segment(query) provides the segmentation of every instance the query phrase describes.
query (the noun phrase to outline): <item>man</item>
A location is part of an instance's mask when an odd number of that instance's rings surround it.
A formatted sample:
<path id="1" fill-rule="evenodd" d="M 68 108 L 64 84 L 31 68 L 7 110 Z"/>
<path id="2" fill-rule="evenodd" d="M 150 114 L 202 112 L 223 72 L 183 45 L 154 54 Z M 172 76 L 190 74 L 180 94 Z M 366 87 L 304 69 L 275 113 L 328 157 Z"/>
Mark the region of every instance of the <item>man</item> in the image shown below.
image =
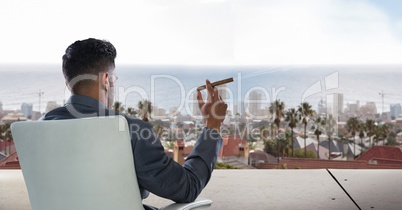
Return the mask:
<path id="1" fill-rule="evenodd" d="M 206 83 L 208 95 L 207 101 L 204 102 L 201 93 L 197 93 L 199 107 L 203 116 L 205 125 L 191 153 L 187 158 L 185 164 L 182 166 L 175 162 L 165 154 L 164 149 L 149 123 L 124 115 L 128 122 L 131 136 L 132 151 L 134 156 L 137 178 L 141 191 L 142 199 L 146 198 L 150 192 L 162 197 L 178 202 L 191 202 L 195 200 L 209 180 L 222 144 L 222 140 L 219 131 L 228 106 L 221 100 L 217 90 L 213 88 L 207 79 Z M 91 38 L 73 43 L 66 49 L 62 66 L 63 72 L 67 85 L 73 94 L 64 106 L 50 111 L 44 116 L 43 120 L 55 120 L 114 115 L 119 114 L 110 109 L 113 103 L 114 95 L 114 83 L 117 78 L 114 71 L 115 67 L 116 50 L 112 44 L 106 41 Z"/>

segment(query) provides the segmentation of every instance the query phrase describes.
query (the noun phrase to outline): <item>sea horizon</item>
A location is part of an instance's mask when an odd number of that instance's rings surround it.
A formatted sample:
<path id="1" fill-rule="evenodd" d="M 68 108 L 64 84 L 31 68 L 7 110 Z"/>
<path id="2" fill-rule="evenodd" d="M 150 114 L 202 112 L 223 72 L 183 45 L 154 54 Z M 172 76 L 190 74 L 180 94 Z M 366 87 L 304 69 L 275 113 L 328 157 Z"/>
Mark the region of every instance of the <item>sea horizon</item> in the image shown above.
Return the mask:
<path id="1" fill-rule="evenodd" d="M 402 85 L 398 80 L 402 75 L 402 65 L 326 65 L 272 66 L 207 66 L 169 65 L 116 65 L 116 74 L 118 75 L 116 100 L 121 102 L 127 107 L 136 107 L 139 100 L 147 99 L 152 101 L 153 105 L 168 110 L 173 107 L 178 107 L 187 100 L 191 99 L 191 94 L 197 86 L 205 84 L 205 78 L 214 81 L 234 77 L 234 82 L 227 85 L 229 95 L 227 99 L 231 102 L 230 106 L 247 101 L 248 94 L 254 90 L 263 94 L 264 101 L 262 108 L 269 106 L 270 102 L 279 99 L 285 103 L 286 109 L 295 107 L 303 101 L 309 102 L 315 110 L 320 100 L 326 100 L 327 96 L 336 93 L 342 93 L 344 97 L 344 105 L 358 101 L 362 105 L 368 102 L 375 102 L 378 113 L 390 111 L 390 104 L 401 103 L 402 97 L 401 91 Z M 56 101 L 59 105 L 63 104 L 70 94 L 65 85 L 60 64 L 0 64 L 0 99 L 4 110 L 19 110 L 22 103 L 33 103 L 33 110 L 39 110 L 39 91 L 44 92 L 41 96 L 41 111 L 44 112 L 47 102 Z M 384 110 L 382 110 L 382 100 L 381 93 L 384 93 Z"/>

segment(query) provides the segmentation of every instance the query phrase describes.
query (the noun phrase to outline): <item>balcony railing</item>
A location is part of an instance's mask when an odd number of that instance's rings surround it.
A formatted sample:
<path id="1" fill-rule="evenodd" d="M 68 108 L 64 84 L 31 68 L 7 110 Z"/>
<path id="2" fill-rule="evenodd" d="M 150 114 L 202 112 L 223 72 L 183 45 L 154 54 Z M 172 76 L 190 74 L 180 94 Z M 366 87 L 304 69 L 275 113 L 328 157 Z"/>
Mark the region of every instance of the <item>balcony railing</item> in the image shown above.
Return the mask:
<path id="1" fill-rule="evenodd" d="M 213 204 L 210 209 L 335 209 L 401 209 L 402 181 L 402 170 L 349 170 L 345 169 L 293 170 L 215 170 L 209 183 L 200 196 L 213 200 Z M 21 170 L 0 170 L 0 209 L 25 210 L 31 209 L 27 192 Z M 144 203 L 158 207 L 170 204 L 170 200 L 160 198 L 151 194 L 149 198 L 145 199 Z"/>

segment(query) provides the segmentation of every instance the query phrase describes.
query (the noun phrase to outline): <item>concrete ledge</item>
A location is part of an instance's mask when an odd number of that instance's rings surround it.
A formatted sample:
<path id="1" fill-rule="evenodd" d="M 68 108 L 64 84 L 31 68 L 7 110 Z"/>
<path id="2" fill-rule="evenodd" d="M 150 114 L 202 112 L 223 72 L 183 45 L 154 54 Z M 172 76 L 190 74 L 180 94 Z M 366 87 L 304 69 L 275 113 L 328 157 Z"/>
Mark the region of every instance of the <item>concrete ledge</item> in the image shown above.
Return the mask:
<path id="1" fill-rule="evenodd" d="M 329 209 L 358 209 L 354 203 L 325 169 L 318 170 L 215 170 L 209 184 L 200 195 L 200 197 L 212 199 L 213 203 L 209 209 Z M 401 196 L 402 192 L 402 170 L 331 170 L 331 172 L 350 195 L 362 209 L 402 209 L 402 202 Z M 30 210 L 30 205 L 26 187 L 20 170 L 0 170 L 0 210 Z M 160 207 L 173 203 L 169 200 L 160 198 L 152 194 L 143 202 L 149 205 Z"/>

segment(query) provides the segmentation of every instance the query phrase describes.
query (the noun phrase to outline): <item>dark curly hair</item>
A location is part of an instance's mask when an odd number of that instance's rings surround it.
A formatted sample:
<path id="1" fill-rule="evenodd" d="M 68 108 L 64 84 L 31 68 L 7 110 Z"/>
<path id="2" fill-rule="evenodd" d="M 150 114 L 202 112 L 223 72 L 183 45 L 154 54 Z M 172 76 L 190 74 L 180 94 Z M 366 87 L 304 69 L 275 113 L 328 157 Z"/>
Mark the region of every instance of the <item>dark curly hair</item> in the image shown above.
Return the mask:
<path id="1" fill-rule="evenodd" d="M 115 66 L 116 50 L 114 46 L 108 41 L 89 38 L 90 39 L 76 41 L 67 48 L 62 58 L 63 59 L 62 68 L 64 76 L 67 82 L 69 82 L 78 76 L 87 74 L 98 75 L 99 73 L 106 72 L 112 67 L 113 69 Z M 94 81 L 88 80 L 84 80 L 77 83 L 71 88 L 75 89 L 92 83 Z"/>

